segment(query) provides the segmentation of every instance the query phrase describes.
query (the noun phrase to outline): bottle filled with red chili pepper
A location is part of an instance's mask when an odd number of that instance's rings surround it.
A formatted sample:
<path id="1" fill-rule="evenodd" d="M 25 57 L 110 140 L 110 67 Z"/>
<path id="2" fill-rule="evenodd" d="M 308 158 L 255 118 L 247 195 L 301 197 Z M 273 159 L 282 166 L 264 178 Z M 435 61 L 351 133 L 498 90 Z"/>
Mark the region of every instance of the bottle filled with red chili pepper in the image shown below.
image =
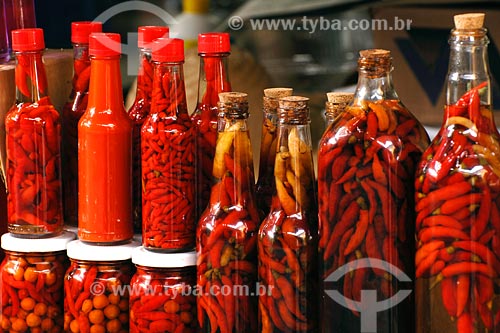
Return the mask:
<path id="1" fill-rule="evenodd" d="M 209 205 L 200 219 L 197 230 L 197 252 L 198 256 L 197 279 L 199 288 L 198 305 L 198 321 L 202 332 L 255 332 L 257 328 L 257 299 L 255 292 L 257 273 L 257 234 L 260 221 L 254 198 L 254 178 L 252 152 L 247 122 L 248 114 L 247 94 L 236 92 L 220 93 L 218 135 L 213 168 L 214 185 L 212 186 Z M 222 288 L 230 292 L 221 292 Z"/>
<path id="2" fill-rule="evenodd" d="M 232 91 L 229 79 L 228 66 L 228 57 L 230 54 L 230 37 L 228 33 L 203 33 L 198 35 L 198 53 L 200 57 L 200 63 L 198 87 L 198 99 L 196 108 L 191 117 L 196 131 L 196 157 L 197 183 L 196 188 L 197 198 L 195 219 L 197 222 L 209 203 L 210 191 L 212 183 L 212 171 L 217 135 L 217 121 L 218 117 L 217 104 L 219 100 L 218 93 Z"/>
<path id="3" fill-rule="evenodd" d="M 64 315 L 63 310 L 63 287 L 64 275 L 68 265 L 68 260 L 66 254 L 66 245 L 76 236 L 72 233 L 64 232 L 55 237 L 39 239 L 19 239 L 10 234 L 4 234 L 1 239 L 1 246 L 5 251 L 6 255 L 0 267 L 1 274 L 0 279 L 0 322 L 2 332 L 61 332 L 63 328 Z"/>
<path id="4" fill-rule="evenodd" d="M 87 108 L 90 77 L 89 38 L 90 33 L 102 31 L 102 23 L 98 22 L 83 21 L 81 22 L 72 22 L 71 27 L 71 39 L 73 46 L 74 66 L 73 87 L 69 100 L 64 106 L 62 113 L 62 164 L 64 172 L 62 176 L 63 178 L 63 196 L 64 216 L 65 224 L 72 226 L 78 226 L 78 123 L 81 117 Z"/>
<path id="5" fill-rule="evenodd" d="M 275 188 L 274 177 L 274 167 L 276 152 L 278 119 L 278 115 L 277 111 L 279 98 L 290 96 L 294 93 L 292 88 L 269 88 L 264 90 L 263 105 L 263 119 L 261 139 L 259 166 L 259 173 L 256 185 L 256 196 L 257 204 L 261 214 L 267 215 L 270 211 L 272 196 Z"/>
<path id="6" fill-rule="evenodd" d="M 317 259 L 317 209 L 308 102 L 308 98 L 296 96 L 280 98 L 278 113 L 279 123 L 278 127 L 274 175 L 276 187 L 270 212 L 261 225 L 258 238 L 259 286 L 263 286 L 267 292 L 259 295 L 259 332 L 317 332 L 318 318 Z"/>
<path id="7" fill-rule="evenodd" d="M 132 253 L 132 261 L 136 266 L 137 270 L 131 281 L 130 310 L 130 333 L 149 332 L 172 332 L 195 333 L 197 328 L 196 315 L 196 252 L 176 253 L 167 254 L 151 252 L 140 246 Z"/>
<path id="8" fill-rule="evenodd" d="M 16 103 L 9 111 L 5 119 L 7 154 L 6 174 L 8 194 L 8 231 L 18 236 L 31 237 L 39 237 L 58 234 L 63 227 L 60 142 L 61 128 L 59 114 L 52 104 L 47 94 L 47 81 L 42 59 L 42 52 L 45 47 L 43 29 L 21 29 L 12 31 L 13 49 L 16 53 L 17 64 L 15 70 L 16 92 Z"/>
<path id="9" fill-rule="evenodd" d="M 318 158 L 318 189 L 320 237 L 319 242 L 319 251 L 322 276 L 322 331 L 361 332 L 412 332 L 414 323 L 413 286 L 411 280 L 414 270 L 414 177 L 416 166 L 429 142 L 428 136 L 423 127 L 399 100 L 392 84 L 392 63 L 389 51 L 375 49 L 361 51 L 358 63 L 359 80 L 353 100 L 326 131 L 320 142 Z M 389 300 L 393 297 L 400 297 L 398 302 L 379 310 L 373 317 L 355 304 L 372 309 L 376 304 L 366 305 L 371 300 Z M 366 298 L 366 290 L 372 290 L 371 299 Z"/>
<path id="10" fill-rule="evenodd" d="M 325 117 L 326 127 L 330 126 L 337 119 L 339 119 L 345 109 L 352 101 L 354 97 L 354 93 L 338 92 L 328 92 L 327 95 L 327 101 L 325 104 Z"/>
<path id="11" fill-rule="evenodd" d="M 194 218 L 195 202 L 194 129 L 187 108 L 183 69 L 184 55 L 184 42 L 180 39 L 159 38 L 152 43 L 152 57 L 154 65 L 154 74 L 151 110 L 142 127 L 141 131 L 143 202 L 143 246 L 150 250 L 177 251 L 194 248 L 196 223 Z"/>
<path id="12" fill-rule="evenodd" d="M 133 266 L 131 262 L 132 251 L 140 245 L 136 241 L 121 245 L 99 246 L 91 244 L 87 244 L 78 240 L 68 243 L 67 254 L 71 262 L 64 278 L 64 331 L 73 333 L 84 332 L 128 332 L 129 326 L 129 295 L 130 281 L 133 274 Z"/>
<path id="13" fill-rule="evenodd" d="M 488 41 L 487 30 L 483 27 L 484 13 L 455 15 L 455 25 L 449 41 L 451 50 L 447 80 L 447 100 L 442 127 L 423 156 L 418 169 L 416 181 L 416 231 L 417 249 L 415 258 L 416 278 L 417 333 L 433 333 L 496 332 L 500 330 L 500 314 L 498 293 L 498 278 L 500 271 L 500 136 L 495 126 L 491 109 L 491 89 L 487 50 Z"/>
<path id="14" fill-rule="evenodd" d="M 89 52 L 91 59 L 91 72 L 88 107 L 80 120 L 78 127 L 78 164 L 79 178 L 78 233 L 79 239 L 86 242 L 108 244 L 127 241 L 133 237 L 132 209 L 132 124 L 124 108 L 120 69 L 120 35 L 112 33 L 92 33 L 89 38 Z"/>
<path id="15" fill-rule="evenodd" d="M 153 64 L 151 56 L 152 41 L 158 38 L 168 37 L 169 32 L 169 28 L 165 26 L 140 26 L 138 30 L 139 66 L 138 70 L 136 96 L 134 102 L 128 111 L 128 114 L 133 123 L 133 152 L 132 156 L 133 160 L 133 182 L 132 186 L 133 200 L 132 206 L 134 231 L 138 233 L 142 232 L 142 195 L 141 152 L 141 128 L 150 111 L 153 85 Z"/>

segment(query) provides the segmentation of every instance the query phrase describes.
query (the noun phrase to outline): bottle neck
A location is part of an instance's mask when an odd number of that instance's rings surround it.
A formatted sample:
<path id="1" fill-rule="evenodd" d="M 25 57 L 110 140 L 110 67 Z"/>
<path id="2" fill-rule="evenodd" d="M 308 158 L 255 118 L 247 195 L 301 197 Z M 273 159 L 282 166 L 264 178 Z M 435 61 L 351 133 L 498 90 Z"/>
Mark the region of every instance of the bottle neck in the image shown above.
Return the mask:
<path id="1" fill-rule="evenodd" d="M 487 46 L 489 41 L 486 35 L 486 29 L 480 29 L 471 31 L 457 30 L 453 30 L 449 41 L 450 45 L 450 56 L 447 87 L 447 105 L 452 105 L 457 104 L 463 96 L 473 88 L 479 86 L 483 87 L 479 91 L 480 105 L 491 106 L 491 98 L 490 77 L 487 53 Z"/>
<path id="2" fill-rule="evenodd" d="M 151 87 L 153 76 L 153 67 L 151 59 L 151 50 L 146 48 L 139 48 L 139 63 L 137 79 L 136 101 L 141 100 L 145 103 L 149 103 L 151 98 Z"/>
<path id="3" fill-rule="evenodd" d="M 120 67 L 120 56 L 100 58 L 91 57 L 91 73 L 89 95 L 88 109 L 93 108 L 97 112 L 105 111 L 124 108 L 123 101 L 123 97 Z"/>
<path id="4" fill-rule="evenodd" d="M 380 58 L 376 59 L 366 58 L 361 58 L 359 61 L 359 76 L 356 91 L 354 97 L 355 105 L 361 101 L 375 101 L 387 99 L 392 100 L 398 100 L 398 97 L 393 86 L 391 73 L 392 69 L 390 58 Z"/>
<path id="5" fill-rule="evenodd" d="M 176 117 L 181 114 L 187 114 L 187 108 L 185 88 L 183 69 L 183 63 L 174 63 L 154 62 L 153 95 L 151 102 L 151 113 L 157 115 L 161 118 L 166 117 Z"/>
<path id="6" fill-rule="evenodd" d="M 23 52 L 17 52 L 16 57 L 17 61 L 15 70 L 16 86 L 16 99 L 18 102 L 35 103 L 47 96 L 47 82 L 45 70 L 42 58 L 42 51 L 27 51 Z"/>
<path id="7" fill-rule="evenodd" d="M 90 76 L 90 68 L 89 45 L 87 44 L 73 44 L 74 65 L 73 88 L 73 92 L 88 93 Z"/>
<path id="8" fill-rule="evenodd" d="M 334 122 L 342 113 L 345 109 L 347 105 L 346 103 L 340 103 L 326 102 L 325 107 L 325 118 L 327 126 L 328 126 Z"/>
<path id="9" fill-rule="evenodd" d="M 218 94 L 221 92 L 227 92 L 231 91 L 231 87 L 229 79 L 227 60 L 230 53 L 221 53 L 219 54 L 200 54 L 200 64 L 198 88 L 198 105 L 203 105 L 212 107 L 216 107 L 219 100 Z"/>

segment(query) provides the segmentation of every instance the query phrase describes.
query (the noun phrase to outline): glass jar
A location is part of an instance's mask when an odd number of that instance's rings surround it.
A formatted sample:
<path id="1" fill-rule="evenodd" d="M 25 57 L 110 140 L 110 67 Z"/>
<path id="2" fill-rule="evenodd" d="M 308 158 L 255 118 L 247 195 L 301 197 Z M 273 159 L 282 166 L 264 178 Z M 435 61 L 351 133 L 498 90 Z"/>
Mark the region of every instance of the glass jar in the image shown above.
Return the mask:
<path id="1" fill-rule="evenodd" d="M 318 157 L 318 190 L 319 212 L 319 252 L 322 276 L 322 316 L 321 323 L 323 332 L 339 331 L 347 333 L 364 331 L 371 332 L 411 332 L 414 326 L 414 306 L 411 280 L 414 270 L 414 177 L 416 166 L 429 142 L 428 136 L 423 127 L 399 100 L 392 84 L 392 63 L 389 50 L 361 50 L 358 63 L 359 79 L 353 101 L 325 133 L 320 142 Z M 375 290 L 379 300 L 388 300 L 398 292 L 406 294 L 398 304 L 377 313 L 376 320 L 366 320 L 367 313 L 358 309 L 352 301 L 360 301 L 363 294 L 362 290 Z M 356 269 L 357 264 L 368 268 Z M 340 296 L 348 300 L 338 302 Z"/>
<path id="2" fill-rule="evenodd" d="M 317 332 L 318 316 L 317 264 L 316 260 L 317 246 L 317 209 L 308 102 L 308 98 L 296 96 L 280 98 L 278 113 L 279 122 L 277 134 L 276 159 L 274 174 L 276 187 L 270 212 L 260 226 L 258 238 L 259 286 L 264 287 L 267 293 L 259 294 L 259 332 L 293 331 L 298 332 Z"/>
<path id="3" fill-rule="evenodd" d="M 130 310 L 130 333 L 149 332 L 172 332 L 195 333 L 197 326 L 196 317 L 196 252 L 178 253 L 165 254 L 150 252 L 142 247 L 133 250 L 132 261 L 136 266 L 137 270 L 131 281 Z"/>
<path id="4" fill-rule="evenodd" d="M 57 237 L 40 239 L 22 239 L 16 238 L 11 234 L 4 234 L 1 239 L 1 245 L 6 255 L 0 267 L 1 274 L 0 279 L 0 315 L 2 332 L 61 332 L 63 327 L 63 300 L 64 294 L 63 289 L 64 273 L 68 266 L 68 260 L 66 254 L 66 245 L 76 236 L 72 233 L 64 232 Z"/>
<path id="5" fill-rule="evenodd" d="M 138 233 L 142 232 L 142 185 L 141 162 L 141 128 L 150 111 L 153 85 L 153 65 L 151 57 L 153 39 L 168 37 L 169 33 L 169 28 L 165 26 L 139 26 L 138 31 L 139 65 L 137 77 L 137 85 L 136 94 L 134 102 L 128 111 L 128 114 L 133 123 L 133 152 L 132 156 L 133 160 L 133 179 L 132 190 L 133 200 L 132 204 L 134 232 Z"/>
<path id="6" fill-rule="evenodd" d="M 129 285 L 132 274 L 131 256 L 133 249 L 140 245 L 134 241 L 124 245 L 104 246 L 98 246 L 84 243 L 78 240 L 68 243 L 67 254 L 71 261 L 71 265 L 66 272 L 64 279 L 64 331 L 73 333 L 84 332 L 127 332 L 129 325 Z"/>
<path id="7" fill-rule="evenodd" d="M 179 39 L 160 38 L 153 42 L 152 58 L 154 63 L 153 94 L 151 111 L 144 123 L 141 130 L 143 202 L 143 245 L 150 250 L 165 251 L 171 251 L 192 250 L 195 245 L 195 235 L 196 225 L 194 217 L 195 205 L 195 186 L 194 133 L 193 126 L 187 110 L 183 68 L 184 58 L 184 42 Z"/>
<path id="8" fill-rule="evenodd" d="M 43 237 L 57 234 L 62 231 L 63 225 L 60 142 L 61 128 L 60 115 L 51 103 L 47 93 L 47 82 L 45 70 L 42 59 L 42 54 L 45 47 L 43 29 L 21 29 L 12 31 L 13 49 L 16 53 L 15 81 L 16 85 L 16 103 L 8 112 L 5 120 L 7 155 L 6 175 L 8 192 L 8 231 L 21 237 Z"/>
<path id="9" fill-rule="evenodd" d="M 74 71 L 72 85 L 72 91 L 68 102 L 64 105 L 62 113 L 62 164 L 64 172 L 62 176 L 63 178 L 63 187 L 64 215 L 65 225 L 78 226 L 78 123 L 81 117 L 86 110 L 88 102 L 88 93 L 90 78 L 89 35 L 94 32 L 101 32 L 103 23 L 99 22 L 81 21 L 83 22 L 72 22 L 71 27 L 71 41 L 73 45 Z"/>
<path id="10" fill-rule="evenodd" d="M 491 88 L 487 46 L 489 42 L 486 30 L 483 26 L 484 13 L 455 15 L 455 28 L 451 32 L 449 42 L 451 50 L 447 80 L 447 99 L 442 127 L 423 156 L 417 172 L 416 186 L 416 281 L 417 333 L 498 332 L 500 328 L 500 308 L 498 282 L 500 270 L 500 136 L 495 125 L 491 109 Z"/>
<path id="11" fill-rule="evenodd" d="M 254 179 L 252 154 L 247 122 L 248 114 L 247 94 L 236 92 L 220 93 L 218 135 L 214 159 L 213 174 L 215 182 L 211 190 L 209 205 L 199 221 L 196 235 L 198 260 L 197 271 L 197 280 L 200 291 L 198 298 L 198 321 L 201 327 L 201 332 L 209 332 L 219 330 L 223 332 L 255 332 L 257 328 L 257 298 L 255 293 L 257 274 L 257 234 L 260 220 L 254 199 Z M 237 291 L 221 294 L 211 292 L 212 288 L 228 288 Z"/>
<path id="12" fill-rule="evenodd" d="M 256 185 L 256 195 L 257 205 L 263 217 L 268 214 L 271 206 L 272 196 L 275 188 L 274 177 L 274 166 L 276 153 L 278 117 L 277 111 L 279 98 L 293 95 L 293 88 L 269 88 L 264 90 L 263 105 L 263 119 L 261 139 L 259 166 L 259 173 Z"/>
<path id="13" fill-rule="evenodd" d="M 196 152 L 195 156 L 196 160 L 197 183 L 196 192 L 196 207 L 195 220 L 198 221 L 201 215 L 208 205 L 210 196 L 210 191 L 212 184 L 212 170 L 216 144 L 217 134 L 217 121 L 218 116 L 217 105 L 219 100 L 218 93 L 232 91 L 230 83 L 228 68 L 228 60 L 230 53 L 230 37 L 228 33 L 202 33 L 198 35 L 198 52 L 200 59 L 198 86 L 198 96 L 196 108 L 191 117 L 196 133 Z"/>
<path id="14" fill-rule="evenodd" d="M 89 51 L 91 62 L 91 69 L 88 106 L 81 118 L 78 127 L 78 196 L 79 200 L 78 209 L 78 235 L 79 239 L 86 242 L 102 244 L 110 244 L 129 241 L 133 236 L 132 209 L 132 124 L 124 108 L 120 64 L 120 35 L 113 33 L 92 33 L 89 38 Z"/>
<path id="15" fill-rule="evenodd" d="M 328 100 L 325 104 L 325 117 L 326 127 L 330 126 L 335 120 L 340 118 L 344 110 L 352 101 L 354 97 L 354 93 L 336 92 L 328 92 L 327 95 L 327 100 Z"/>

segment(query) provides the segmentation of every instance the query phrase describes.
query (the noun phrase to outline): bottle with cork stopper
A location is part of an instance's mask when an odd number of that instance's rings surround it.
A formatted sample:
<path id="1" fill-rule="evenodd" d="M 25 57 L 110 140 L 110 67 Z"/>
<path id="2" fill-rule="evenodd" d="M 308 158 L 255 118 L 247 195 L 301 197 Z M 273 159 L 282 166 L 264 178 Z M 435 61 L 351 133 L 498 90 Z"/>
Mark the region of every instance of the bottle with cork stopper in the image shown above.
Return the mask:
<path id="1" fill-rule="evenodd" d="M 416 297 L 417 333 L 466 332 L 497 332 L 500 328 L 496 278 L 500 272 L 500 186 L 500 136 L 495 126 L 491 108 L 491 88 L 487 49 L 488 42 L 483 13 L 468 13 L 454 16 L 455 27 L 451 32 L 449 42 L 451 51 L 447 79 L 446 102 L 442 127 L 423 156 L 416 174 L 416 209 L 417 213 L 416 228 Z"/>
<path id="2" fill-rule="evenodd" d="M 263 119 L 260 150 L 259 171 L 258 180 L 256 186 L 256 196 L 258 208 L 263 216 L 267 215 L 271 206 L 271 201 L 275 186 L 274 183 L 274 166 L 276 153 L 278 121 L 278 115 L 277 111 L 279 104 L 279 99 L 293 95 L 293 88 L 268 88 L 264 89 L 263 106 Z"/>
<path id="3" fill-rule="evenodd" d="M 423 127 L 401 102 L 392 83 L 392 60 L 390 51 L 381 49 L 361 50 L 358 62 L 359 79 L 353 100 L 327 129 L 320 141 L 318 156 L 318 182 L 319 250 L 321 281 L 327 280 L 330 275 L 345 264 L 356 264 L 360 260 L 382 260 L 387 266 L 387 272 L 375 269 L 358 269 L 342 276 L 339 281 L 341 291 L 344 296 L 355 301 L 361 301 L 362 290 L 373 289 L 383 300 L 410 288 L 397 278 L 388 279 L 387 275 L 395 274 L 396 267 L 408 277 L 413 276 L 414 264 L 414 175 L 418 161 L 430 141 Z M 376 320 L 362 320 L 367 317 L 355 307 L 340 305 L 327 295 L 330 287 L 325 282 L 321 284 L 321 332 L 337 331 L 346 333 L 362 331 L 375 332 L 408 332 L 414 321 L 413 292 L 392 308 L 377 312 Z"/>
<path id="4" fill-rule="evenodd" d="M 325 115 L 326 127 L 330 126 L 336 119 L 338 119 L 347 106 L 352 101 L 354 97 L 354 93 L 340 92 L 328 92 L 327 95 L 327 101 L 325 104 Z"/>
<path id="5" fill-rule="evenodd" d="M 219 331 L 224 332 L 257 332 L 257 299 L 255 292 L 257 277 L 257 234 L 260 221 L 254 198 L 254 178 L 252 152 L 247 121 L 248 117 L 248 97 L 246 93 L 234 92 L 219 93 L 220 101 L 218 105 L 219 112 L 218 135 L 213 168 L 214 184 L 211 189 L 209 205 L 201 217 L 197 229 L 197 252 L 198 258 L 197 273 L 198 285 L 201 292 L 198 298 L 198 316 L 201 332 Z M 211 288 L 229 288 L 233 291 L 233 285 L 251 292 L 236 296 L 232 293 L 216 296 L 210 293 Z"/>
<path id="6" fill-rule="evenodd" d="M 276 158 L 274 173 L 275 185 L 270 212 L 263 221 L 258 235 L 259 284 L 270 290 L 277 289 L 282 292 L 282 299 L 270 294 L 259 295 L 259 332 L 283 332 L 287 331 L 300 332 L 316 332 L 318 323 L 319 297 L 317 287 L 317 263 L 316 259 L 317 247 L 317 209 L 310 126 L 310 113 L 308 105 L 309 99 L 301 96 L 291 96 L 279 98 Z"/>

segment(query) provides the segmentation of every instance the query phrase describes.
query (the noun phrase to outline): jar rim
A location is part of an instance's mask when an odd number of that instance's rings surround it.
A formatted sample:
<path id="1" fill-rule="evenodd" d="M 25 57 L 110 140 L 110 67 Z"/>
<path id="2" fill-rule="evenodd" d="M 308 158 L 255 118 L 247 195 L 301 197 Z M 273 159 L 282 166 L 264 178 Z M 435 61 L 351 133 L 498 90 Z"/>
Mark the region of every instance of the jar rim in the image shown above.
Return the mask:
<path id="1" fill-rule="evenodd" d="M 142 246 L 135 249 L 132 254 L 132 262 L 137 265 L 145 267 L 158 268 L 180 268 L 192 266 L 196 266 L 196 251 L 185 252 L 167 253 L 162 253 L 149 251 Z"/>
<path id="2" fill-rule="evenodd" d="M 63 231 L 62 233 L 54 237 L 46 238 L 21 238 L 9 233 L 2 235 L 1 240 L 1 246 L 3 250 L 24 253 L 39 252 L 41 253 L 62 251 L 66 250 L 69 242 L 73 240 L 77 236 L 73 233 L 68 231 Z"/>

